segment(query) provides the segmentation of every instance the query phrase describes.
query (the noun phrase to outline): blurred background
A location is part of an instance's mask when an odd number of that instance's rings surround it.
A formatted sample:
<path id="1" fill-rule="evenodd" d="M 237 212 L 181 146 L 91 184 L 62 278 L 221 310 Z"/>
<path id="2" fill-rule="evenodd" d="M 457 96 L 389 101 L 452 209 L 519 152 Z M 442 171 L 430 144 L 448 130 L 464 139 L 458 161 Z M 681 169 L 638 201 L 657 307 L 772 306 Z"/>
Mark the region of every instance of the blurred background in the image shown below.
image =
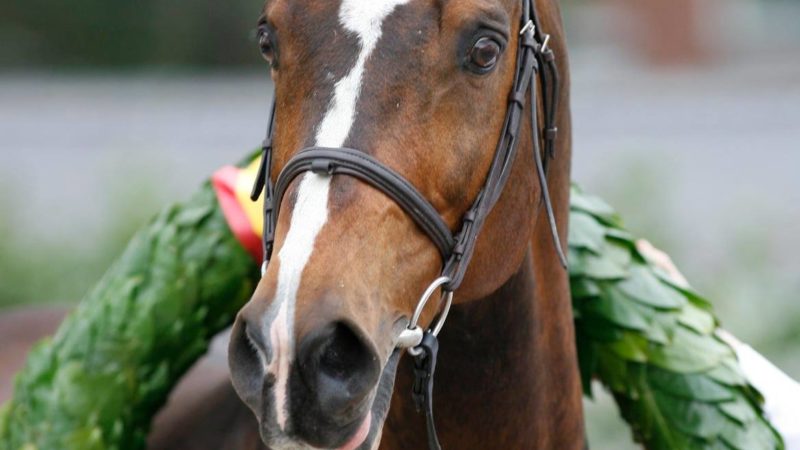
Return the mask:
<path id="1" fill-rule="evenodd" d="M 770 358 L 796 379 L 800 374 L 800 150 L 800 0 L 562 0 L 571 53 L 575 153 L 574 177 L 586 190 L 604 197 L 621 212 L 631 230 L 667 251 L 697 289 L 713 300 L 724 326 Z M 75 303 L 99 277 L 135 230 L 164 205 L 187 197 L 216 167 L 233 162 L 261 142 L 271 87 L 253 36 L 261 1 L 163 0 L 72 0 L 12 0 L 0 3 L 0 297 L 0 309 L 28 304 Z M 601 394 L 588 404 L 590 441 L 596 449 L 634 449 L 611 401 Z"/>

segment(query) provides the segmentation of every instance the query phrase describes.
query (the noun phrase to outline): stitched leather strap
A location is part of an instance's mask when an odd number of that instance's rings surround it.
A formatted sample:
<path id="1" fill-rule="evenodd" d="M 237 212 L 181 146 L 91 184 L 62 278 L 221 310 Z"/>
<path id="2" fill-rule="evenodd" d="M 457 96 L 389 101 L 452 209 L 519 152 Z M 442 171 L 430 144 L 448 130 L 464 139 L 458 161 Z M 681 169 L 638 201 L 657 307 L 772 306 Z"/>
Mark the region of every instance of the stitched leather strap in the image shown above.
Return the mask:
<path id="1" fill-rule="evenodd" d="M 300 151 L 289 161 L 281 172 L 276 183 L 274 197 L 276 205 L 280 205 L 281 200 L 291 181 L 300 174 L 309 171 L 317 173 L 350 175 L 366 182 L 385 194 L 398 204 L 430 238 L 439 250 L 442 258 L 448 258 L 454 246 L 454 240 L 451 230 L 442 219 L 438 212 L 416 188 L 399 174 L 367 154 L 354 149 L 344 148 L 311 147 Z M 271 212 L 274 219 L 277 215 L 277 208 Z M 268 236 L 268 240 L 273 240 L 275 236 Z"/>
<path id="2" fill-rule="evenodd" d="M 499 199 L 507 181 L 517 150 L 520 127 L 524 111 L 526 93 L 530 88 L 535 89 L 529 82 L 535 78 L 538 68 L 538 61 L 534 55 L 539 46 L 532 33 L 528 32 L 519 37 L 516 74 L 510 95 L 503 129 L 484 186 L 471 207 L 463 218 L 462 227 L 456 238 L 457 243 L 452 254 L 445 264 L 443 275 L 450 277 L 452 281 L 445 286 L 445 290 L 456 290 L 462 282 L 475 248 L 478 235 L 487 217 Z"/>

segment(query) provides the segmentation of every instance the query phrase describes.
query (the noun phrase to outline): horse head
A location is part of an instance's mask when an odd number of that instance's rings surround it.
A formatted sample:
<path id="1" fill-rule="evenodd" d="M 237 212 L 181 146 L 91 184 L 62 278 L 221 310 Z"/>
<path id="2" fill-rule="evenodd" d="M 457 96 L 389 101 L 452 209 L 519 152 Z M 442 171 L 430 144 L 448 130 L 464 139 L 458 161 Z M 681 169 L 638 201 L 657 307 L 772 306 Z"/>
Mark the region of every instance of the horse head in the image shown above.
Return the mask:
<path id="1" fill-rule="evenodd" d="M 408 182 L 433 207 L 451 233 L 461 229 L 467 213 L 483 191 L 508 119 L 509 97 L 517 83 L 520 42 L 529 30 L 521 19 L 528 2 L 516 0 L 345 0 L 326 2 L 307 0 L 268 0 L 258 24 L 260 49 L 269 64 L 275 87 L 274 130 L 269 177 L 274 180 L 301 148 L 318 147 L 358 149 Z M 273 256 L 251 300 L 239 313 L 232 334 L 229 356 L 234 388 L 258 418 L 262 439 L 272 448 L 375 448 L 379 441 L 393 388 L 402 337 L 421 294 L 441 272 L 445 255 L 407 211 L 383 191 L 353 176 L 308 169 L 287 182 L 277 206 Z M 503 176 L 510 180 L 485 221 L 468 269 L 459 280 L 454 303 L 468 302 L 492 293 L 517 271 L 529 250 L 541 191 L 534 160 L 529 150 L 523 150 Z M 439 310 L 441 300 L 437 295 L 422 312 L 419 324 L 428 326 Z M 519 147 L 530 149 L 532 131 L 517 124 Z"/>

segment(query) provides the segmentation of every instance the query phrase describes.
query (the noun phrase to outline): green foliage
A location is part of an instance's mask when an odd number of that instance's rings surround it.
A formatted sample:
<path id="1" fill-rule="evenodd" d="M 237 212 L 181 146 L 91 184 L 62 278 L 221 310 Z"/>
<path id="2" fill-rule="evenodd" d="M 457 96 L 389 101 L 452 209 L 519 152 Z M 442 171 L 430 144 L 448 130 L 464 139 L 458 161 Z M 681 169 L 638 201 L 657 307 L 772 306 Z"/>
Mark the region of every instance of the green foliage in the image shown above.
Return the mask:
<path id="1" fill-rule="evenodd" d="M 581 374 L 585 393 L 591 397 L 591 380 L 596 377 L 614 395 L 623 418 L 631 425 L 635 439 L 650 449 L 783 449 L 780 437 L 763 416 L 760 395 L 744 378 L 732 349 L 715 335 L 717 324 L 708 302 L 689 288 L 678 286 L 667 274 L 648 262 L 638 251 L 633 237 L 623 228 L 621 220 L 607 204 L 574 188 L 572 193 L 570 233 L 569 237 L 570 273 Z"/>
<path id="2" fill-rule="evenodd" d="M 235 314 L 253 290 L 257 271 L 249 256 L 233 237 L 219 208 L 212 188 L 208 184 L 186 204 L 169 208 L 136 235 L 125 251 L 94 289 L 64 322 L 55 336 L 38 344 L 31 353 L 24 369 L 16 379 L 13 399 L 0 414 L 0 449 L 134 449 L 143 447 L 151 418 L 164 402 L 171 388 L 194 361 L 204 353 L 212 336 L 231 322 Z"/>

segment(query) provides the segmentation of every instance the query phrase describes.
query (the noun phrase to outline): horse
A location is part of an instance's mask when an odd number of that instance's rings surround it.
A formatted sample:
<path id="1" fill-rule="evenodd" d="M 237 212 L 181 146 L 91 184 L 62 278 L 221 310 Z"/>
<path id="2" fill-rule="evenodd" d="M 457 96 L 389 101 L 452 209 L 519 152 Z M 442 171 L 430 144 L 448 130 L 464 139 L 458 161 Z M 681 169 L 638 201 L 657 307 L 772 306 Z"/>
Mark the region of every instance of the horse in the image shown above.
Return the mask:
<path id="1" fill-rule="evenodd" d="M 464 228 L 471 208 L 487 190 L 509 111 L 517 101 L 518 68 L 529 36 L 542 38 L 534 45 L 551 50 L 563 76 L 557 100 L 566 107 L 569 99 L 566 50 L 558 5 L 554 1 L 486 0 L 345 0 L 325 3 L 306 0 L 268 0 L 259 21 L 259 43 L 275 84 L 275 100 L 256 196 L 265 191 L 265 270 L 253 296 L 237 315 L 230 339 L 229 358 L 233 386 L 256 419 L 263 442 L 272 449 L 332 448 L 361 449 L 437 448 L 436 431 L 442 448 L 583 448 L 585 438 L 567 271 L 561 266 L 557 243 L 566 239 L 571 153 L 569 109 L 563 106 L 552 117 L 560 137 L 550 155 L 538 156 L 538 128 L 546 126 L 547 112 L 533 115 L 548 99 L 542 94 L 532 111 L 522 108 L 522 123 L 536 122 L 519 128 L 518 153 L 508 161 L 507 181 L 472 241 L 470 264 L 451 278 L 437 279 L 449 254 L 440 247 L 435 222 L 439 216 L 450 233 Z M 423 391 L 414 377 L 417 359 L 401 357 L 416 306 L 420 325 L 433 327 L 439 306 L 453 304 L 439 338 L 432 409 L 407 393 Z M 424 308 L 423 304 L 441 284 L 447 288 Z M 548 158 L 546 179 L 538 164 Z M 548 223 L 558 223 L 555 241 Z M 528 9 L 535 10 L 534 22 L 526 19 Z M 419 335 L 411 346 L 421 353 Z M 421 405 L 428 420 L 414 412 Z M 418 306 L 417 299 L 431 285 Z"/>
<path id="2" fill-rule="evenodd" d="M 585 448 L 585 436 L 569 286 L 557 243 L 566 241 L 569 200 L 571 151 L 568 60 L 557 0 L 343 0 L 327 2 L 308 0 L 267 0 L 258 23 L 260 48 L 276 85 L 267 164 L 260 188 L 269 195 L 274 181 L 305 147 L 349 148 L 373 162 L 357 176 L 338 173 L 315 161 L 284 183 L 265 228 L 275 221 L 263 254 L 275 251 L 251 300 L 240 310 L 230 336 L 227 368 L 219 348 L 187 374 L 155 421 L 148 448 L 219 449 L 301 449 L 500 448 Z M 468 262 L 451 277 L 439 278 L 446 252 L 424 223 L 439 220 L 450 233 L 472 219 L 464 215 L 485 192 L 510 109 L 517 108 L 516 123 L 519 133 L 495 198 L 470 236 Z M 560 73 L 560 86 L 551 100 L 561 106 L 548 117 L 544 95 L 528 110 L 516 89 L 520 52 L 547 47 Z M 437 327 L 438 357 L 424 375 L 420 394 L 418 357 L 405 356 L 404 346 L 419 352 L 432 332 L 421 337 L 412 332 Z M 394 186 L 406 186 L 395 197 L 365 181 L 367 171 L 392 173 Z M 535 151 L 543 128 L 559 137 L 541 156 Z M 436 219 L 398 204 L 398 200 L 431 206 Z M 529 90 L 546 90 L 534 77 Z M 519 19 L 535 9 L 535 22 Z M 416 307 L 418 328 L 409 325 Z"/>

